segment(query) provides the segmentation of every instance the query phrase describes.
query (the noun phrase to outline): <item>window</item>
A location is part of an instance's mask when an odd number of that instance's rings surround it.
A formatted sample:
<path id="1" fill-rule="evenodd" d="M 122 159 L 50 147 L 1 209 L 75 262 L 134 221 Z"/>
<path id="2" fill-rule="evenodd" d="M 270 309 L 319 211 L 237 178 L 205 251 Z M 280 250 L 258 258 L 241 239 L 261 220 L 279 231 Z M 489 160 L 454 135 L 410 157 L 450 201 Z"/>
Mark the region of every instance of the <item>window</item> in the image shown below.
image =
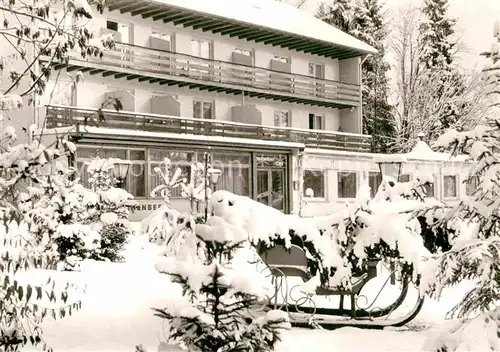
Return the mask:
<path id="1" fill-rule="evenodd" d="M 309 76 L 321 79 L 324 79 L 324 68 L 323 64 L 311 63 L 309 63 Z"/>
<path id="2" fill-rule="evenodd" d="M 424 185 L 423 185 L 425 192 L 425 196 L 428 197 L 435 197 L 435 182 L 436 178 L 434 175 L 433 178 L 434 182 L 430 184 L 428 183 Z"/>
<path id="3" fill-rule="evenodd" d="M 101 148 L 85 147 L 79 147 L 77 150 L 77 155 L 76 159 L 77 163 L 77 167 L 82 183 L 86 187 L 90 187 L 89 178 L 90 177 L 85 162 L 97 157 L 104 158 L 117 158 L 131 161 L 131 165 L 128 172 L 124 187 L 127 191 L 135 197 L 146 197 L 146 166 L 145 151 L 136 149 Z"/>
<path id="4" fill-rule="evenodd" d="M 443 178 L 443 189 L 444 195 L 443 193 L 444 198 L 456 198 L 457 196 L 457 176 L 455 175 L 445 175 Z"/>
<path id="5" fill-rule="evenodd" d="M 108 20 L 106 22 L 106 28 L 109 30 L 116 32 L 114 39 L 118 42 L 127 43 L 131 44 L 132 43 L 131 38 L 131 25 L 127 23 L 122 23 L 114 21 Z"/>
<path id="6" fill-rule="evenodd" d="M 338 198 L 355 198 L 357 190 L 357 172 L 338 172 Z"/>
<path id="7" fill-rule="evenodd" d="M 127 191 L 136 197 L 146 197 L 146 154 L 145 150 L 129 150 L 129 159 L 132 163 L 129 170 L 125 184 Z"/>
<path id="8" fill-rule="evenodd" d="M 284 63 L 290 63 L 290 58 L 285 56 L 279 55 L 274 55 L 273 58 L 274 61 L 276 61 Z"/>
<path id="9" fill-rule="evenodd" d="M 207 40 L 201 39 L 192 38 L 191 43 L 192 55 L 197 56 L 201 58 L 210 59 L 213 57 L 212 48 L 212 42 Z"/>
<path id="10" fill-rule="evenodd" d="M 309 129 L 320 130 L 322 130 L 324 126 L 323 125 L 323 116 L 314 114 L 310 113 L 312 114 L 309 114 Z"/>
<path id="11" fill-rule="evenodd" d="M 274 113 L 274 126 L 277 127 L 291 127 L 290 115 L 290 111 L 288 110 L 275 110 Z"/>
<path id="12" fill-rule="evenodd" d="M 304 196 L 308 197 L 319 198 L 325 198 L 325 191 L 326 179 L 324 171 L 316 170 L 304 170 L 303 179 L 303 188 Z M 312 190 L 312 197 L 309 193 L 309 189 Z"/>
<path id="13" fill-rule="evenodd" d="M 249 49 L 236 48 L 234 51 L 236 53 L 247 56 L 252 57 L 253 57 L 253 51 Z"/>
<path id="14" fill-rule="evenodd" d="M 107 20 L 106 23 L 106 28 L 114 31 L 118 31 L 118 22 Z"/>
<path id="15" fill-rule="evenodd" d="M 211 167 L 222 170 L 215 189 L 226 190 L 235 194 L 245 196 L 250 196 L 250 182 L 251 178 L 250 173 L 250 153 L 229 153 L 216 151 L 212 153 Z M 203 153 L 199 152 L 198 155 L 198 161 L 203 163 Z"/>
<path id="16" fill-rule="evenodd" d="M 193 100 L 193 118 L 208 119 L 213 119 L 214 117 L 214 106 L 213 101 L 195 100 Z"/>
<path id="17" fill-rule="evenodd" d="M 163 183 L 162 178 L 153 170 L 157 167 L 163 168 L 164 159 L 169 158 L 172 163 L 171 168 L 171 174 L 172 176 L 179 167 L 181 170 L 181 178 L 187 178 L 188 184 L 191 177 L 191 162 L 193 158 L 193 152 L 185 151 L 149 150 L 149 156 L 150 160 L 149 169 L 150 180 L 149 185 L 149 194 L 158 186 Z M 171 196 L 177 198 L 181 197 L 182 188 L 177 187 L 172 189 Z M 154 198 L 161 198 L 161 195 L 158 195 Z"/>
<path id="18" fill-rule="evenodd" d="M 381 172 L 369 172 L 368 179 L 369 186 L 371 189 L 371 196 L 374 197 L 378 191 L 380 185 L 382 181 L 382 177 L 380 173 Z"/>
<path id="19" fill-rule="evenodd" d="M 153 30 L 151 36 L 157 38 L 167 41 L 171 42 L 172 44 L 172 37 L 173 37 L 171 33 L 166 33 L 161 31 Z"/>
<path id="20" fill-rule="evenodd" d="M 478 187 L 479 183 L 479 180 L 477 176 L 474 176 L 472 177 L 466 181 L 466 195 L 468 196 L 472 196 Z"/>

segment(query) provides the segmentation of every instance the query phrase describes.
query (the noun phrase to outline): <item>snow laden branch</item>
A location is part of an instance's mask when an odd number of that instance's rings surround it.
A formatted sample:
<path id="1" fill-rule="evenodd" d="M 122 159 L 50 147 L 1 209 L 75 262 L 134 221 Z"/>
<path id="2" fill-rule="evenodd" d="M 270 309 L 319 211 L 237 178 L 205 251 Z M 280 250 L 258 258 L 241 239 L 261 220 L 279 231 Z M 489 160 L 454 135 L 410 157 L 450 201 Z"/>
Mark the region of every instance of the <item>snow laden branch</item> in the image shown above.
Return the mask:
<path id="1" fill-rule="evenodd" d="M 0 235 L 1 246 L 0 255 L 0 350 L 5 351 L 20 351 L 28 342 L 45 350 L 49 349 L 42 337 L 41 323 L 45 317 L 63 318 L 80 308 L 80 301 L 68 302 L 68 291 L 73 285 L 57 285 L 52 281 L 45 283 L 33 283 L 30 278 L 39 269 L 53 269 L 57 262 L 57 252 L 50 239 L 61 229 L 61 219 L 64 215 L 53 210 L 58 199 L 59 187 L 58 178 L 71 173 L 64 161 L 76 151 L 74 144 L 64 139 L 58 139 L 53 144 L 45 146 L 36 141 L 29 144 L 16 144 L 16 132 L 11 128 L 6 128 L 0 137 Z"/>
<path id="2" fill-rule="evenodd" d="M 471 280 L 474 285 L 450 312 L 450 317 L 462 319 L 447 329 L 441 337 L 436 337 L 428 343 L 434 346 L 434 351 L 457 351 L 471 343 L 465 331 L 474 329 L 473 335 L 486 337 L 484 350 L 496 350 L 500 341 L 497 334 L 499 321 L 497 306 L 500 301 L 500 235 L 499 230 L 500 166 L 498 136 L 500 132 L 500 120 L 490 119 L 487 125 L 482 125 L 469 132 L 449 131 L 439 138 L 436 144 L 438 148 L 457 154 L 469 155 L 471 165 L 467 181 L 473 181 L 478 185 L 471 197 L 463 201 L 457 206 L 445 212 L 441 209 L 425 210 L 437 220 L 433 226 L 437 230 L 452 235 L 452 246 L 449 251 L 431 260 L 430 265 L 434 274 L 427 277 L 431 280 L 425 284 L 429 291 L 439 297 L 443 288 L 453 285 L 464 280 Z"/>
<path id="3" fill-rule="evenodd" d="M 56 63 L 65 64 L 72 57 L 102 56 L 103 48 L 112 48 L 114 43 L 111 37 L 96 38 L 90 29 L 89 21 L 93 16 L 93 11 L 87 0 L 71 0 L 67 1 L 53 0 L 37 0 L 33 3 L 20 0 L 1 0 L 0 5 L 0 12 L 2 20 L 2 25 L 0 31 L 0 39 L 5 43 L 0 62 L 0 70 L 10 69 L 8 75 L 10 82 L 3 91 L 3 95 L 16 94 L 21 97 L 26 96 L 34 92 L 39 95 L 43 93 L 53 70 L 52 66 Z M 100 1 L 92 3 L 99 13 L 103 11 L 105 3 Z M 17 65 L 10 65 L 15 61 Z"/>

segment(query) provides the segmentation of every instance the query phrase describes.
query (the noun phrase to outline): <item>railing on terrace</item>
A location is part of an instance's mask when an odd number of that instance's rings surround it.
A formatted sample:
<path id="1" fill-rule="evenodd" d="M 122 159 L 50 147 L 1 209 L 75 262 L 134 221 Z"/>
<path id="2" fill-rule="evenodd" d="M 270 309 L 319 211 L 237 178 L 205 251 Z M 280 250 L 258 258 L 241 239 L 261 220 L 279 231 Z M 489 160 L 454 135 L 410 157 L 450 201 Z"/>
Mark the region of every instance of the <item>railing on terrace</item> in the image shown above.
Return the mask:
<path id="1" fill-rule="evenodd" d="M 102 121 L 98 123 L 98 110 L 54 105 L 48 105 L 46 109 L 46 128 L 52 128 L 77 125 L 81 127 L 85 125 L 109 128 L 135 130 L 153 132 L 228 137 L 272 141 L 283 141 L 301 143 L 310 148 L 320 148 L 338 150 L 364 152 L 369 151 L 371 137 L 367 135 L 354 134 L 338 132 L 272 127 L 224 121 L 189 118 L 151 114 L 127 112 L 111 110 L 101 110 Z M 80 127 L 80 131 L 85 130 Z"/>
<path id="2" fill-rule="evenodd" d="M 264 90 L 271 94 L 275 92 L 283 94 L 290 93 L 312 99 L 316 98 L 340 102 L 352 106 L 358 105 L 360 101 L 360 85 L 345 83 L 330 80 L 317 78 L 304 75 L 275 71 L 268 69 L 227 62 L 206 59 L 198 57 L 128 44 L 117 42 L 114 50 L 106 50 L 102 58 L 88 58 L 88 62 L 95 62 L 119 68 L 125 68 L 137 71 L 146 72 L 150 74 L 160 74 L 178 77 L 184 77 L 195 80 L 229 85 Z"/>

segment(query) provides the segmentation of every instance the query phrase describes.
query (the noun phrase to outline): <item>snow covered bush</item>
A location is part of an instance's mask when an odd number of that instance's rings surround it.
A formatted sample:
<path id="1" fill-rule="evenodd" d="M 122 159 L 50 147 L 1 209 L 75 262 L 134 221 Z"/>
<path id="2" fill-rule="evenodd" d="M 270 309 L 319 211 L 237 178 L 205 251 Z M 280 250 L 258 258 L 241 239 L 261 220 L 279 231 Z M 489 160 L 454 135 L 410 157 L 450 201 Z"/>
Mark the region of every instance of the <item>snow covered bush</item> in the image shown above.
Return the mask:
<path id="1" fill-rule="evenodd" d="M 31 272 L 35 269 L 53 269 L 58 260 L 58 254 L 53 241 L 61 232 L 65 232 L 64 221 L 68 211 L 72 210 L 71 202 L 63 202 L 61 196 L 65 191 L 59 182 L 73 172 L 66 165 L 67 156 L 75 152 L 74 144 L 64 139 L 59 139 L 51 145 L 44 146 L 37 139 L 28 144 L 16 144 L 16 135 L 14 129 L 5 129 L 0 137 L 0 240 L 3 244 L 0 248 L 0 351 L 19 351 L 28 343 L 41 346 L 44 350 L 48 348 L 42 339 L 41 321 L 48 315 L 54 318 L 63 317 L 80 308 L 80 302 L 68 303 L 67 287 L 58 292 L 53 281 L 42 286 L 31 284 L 22 279 L 23 275 Z M 46 299 L 55 303 L 54 308 L 47 308 Z"/>
<path id="2" fill-rule="evenodd" d="M 132 195 L 122 188 L 115 187 L 114 181 L 112 175 L 112 171 L 116 163 L 121 163 L 124 161 L 112 158 L 108 159 L 96 158 L 87 162 L 87 170 L 90 175 L 89 182 L 95 195 L 92 200 L 85 203 L 88 212 L 87 217 L 82 221 L 91 225 L 94 230 L 99 233 L 100 240 L 99 247 L 91 252 L 89 258 L 97 260 L 109 260 L 115 262 L 123 259 L 120 253 L 127 241 L 129 236 L 134 233 L 130 222 L 128 219 L 130 213 L 137 204 Z"/>
<path id="3" fill-rule="evenodd" d="M 247 235 L 244 230 L 235 226 L 216 216 L 210 218 L 206 224 L 194 225 L 192 215 L 189 221 L 183 221 L 175 233 L 184 238 L 178 244 L 176 258 L 164 258 L 156 264 L 160 272 L 170 275 L 176 283 L 180 283 L 183 289 L 182 299 L 172 301 L 164 308 L 154 309 L 155 315 L 168 321 L 169 342 L 185 346 L 191 351 L 272 351 L 279 340 L 282 330 L 290 328 L 287 313 L 279 311 L 260 311 L 259 304 L 267 301 L 267 289 L 262 277 L 255 273 L 252 267 L 245 268 L 233 266 L 232 260 L 237 251 L 247 240 Z"/>
<path id="4" fill-rule="evenodd" d="M 112 187 L 110 175 L 105 175 L 103 169 L 109 170 L 113 164 L 106 159 L 97 159 L 89 162 L 88 169 L 91 175 L 90 180 L 93 190 L 85 188 L 75 176 L 74 170 L 68 174 L 61 174 L 50 177 L 44 182 L 39 182 L 39 188 L 32 188 L 31 202 L 27 204 L 48 214 L 54 214 L 54 218 L 58 225 L 46 245 L 48 249 L 57 251 L 59 262 L 57 267 L 61 270 L 77 270 L 82 260 L 87 259 L 119 261 L 121 258 L 119 254 L 132 231 L 128 218 L 130 209 L 135 204 L 130 201 L 132 196 L 122 189 Z M 43 236 L 35 231 L 39 240 Z"/>
<path id="5" fill-rule="evenodd" d="M 433 229 L 438 229 L 452 236 L 451 249 L 429 261 L 429 273 L 425 288 L 432 294 L 439 297 L 443 288 L 465 280 L 471 280 L 474 284 L 459 303 L 449 312 L 450 317 L 461 319 L 461 323 L 453 326 L 445 334 L 447 338 L 440 337 L 429 343 L 429 350 L 450 352 L 463 350 L 470 347 L 471 335 L 484 337 L 482 348 L 477 346 L 478 350 L 498 351 L 500 346 L 499 334 L 500 330 L 494 326 L 500 324 L 497 307 L 500 297 L 500 183 L 500 146 L 498 138 L 500 131 L 500 119 L 491 119 L 487 126 L 479 126 L 472 131 L 462 132 L 451 130 L 439 138 L 437 146 L 454 154 L 458 153 L 468 155 L 472 162 L 467 181 L 476 180 L 477 186 L 472 196 L 463 200 L 454 208 L 431 208 L 424 210 L 440 220 L 433 224 Z"/>

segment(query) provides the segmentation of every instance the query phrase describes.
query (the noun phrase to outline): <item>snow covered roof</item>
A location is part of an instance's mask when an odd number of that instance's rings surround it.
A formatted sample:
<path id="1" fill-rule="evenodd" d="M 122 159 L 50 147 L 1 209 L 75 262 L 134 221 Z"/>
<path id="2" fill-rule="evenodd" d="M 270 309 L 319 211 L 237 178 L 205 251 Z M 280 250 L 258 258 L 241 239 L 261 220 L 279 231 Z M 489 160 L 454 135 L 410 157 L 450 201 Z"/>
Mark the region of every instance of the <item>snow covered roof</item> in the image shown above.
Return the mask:
<path id="1" fill-rule="evenodd" d="M 311 14 L 284 3 L 273 0 L 145 0 L 134 3 L 127 0 L 116 0 L 109 6 L 110 10 L 118 10 L 122 12 L 131 12 L 136 15 L 142 14 L 144 18 L 149 18 L 186 26 L 240 38 L 244 38 L 266 44 L 275 44 L 292 49 L 313 53 L 329 57 L 348 58 L 378 52 L 373 47 L 359 40 L 335 27 L 329 25 Z M 150 2 L 151 7 L 144 7 L 144 1 Z"/>
<path id="2" fill-rule="evenodd" d="M 458 162 L 463 162 L 467 161 L 467 156 L 464 155 L 452 156 L 448 153 L 437 152 L 433 151 L 429 145 L 423 140 L 419 140 L 415 145 L 411 151 L 405 154 L 373 154 L 373 161 L 377 163 L 383 162 L 390 163 L 418 161 L 422 161 L 423 162 L 427 161 Z"/>
<path id="3" fill-rule="evenodd" d="M 456 156 L 452 156 L 448 153 L 437 152 L 433 151 L 427 143 L 423 140 L 419 140 L 414 147 L 410 152 L 406 154 L 407 158 L 412 160 L 433 161 L 466 161 L 467 156 L 460 155 Z"/>

